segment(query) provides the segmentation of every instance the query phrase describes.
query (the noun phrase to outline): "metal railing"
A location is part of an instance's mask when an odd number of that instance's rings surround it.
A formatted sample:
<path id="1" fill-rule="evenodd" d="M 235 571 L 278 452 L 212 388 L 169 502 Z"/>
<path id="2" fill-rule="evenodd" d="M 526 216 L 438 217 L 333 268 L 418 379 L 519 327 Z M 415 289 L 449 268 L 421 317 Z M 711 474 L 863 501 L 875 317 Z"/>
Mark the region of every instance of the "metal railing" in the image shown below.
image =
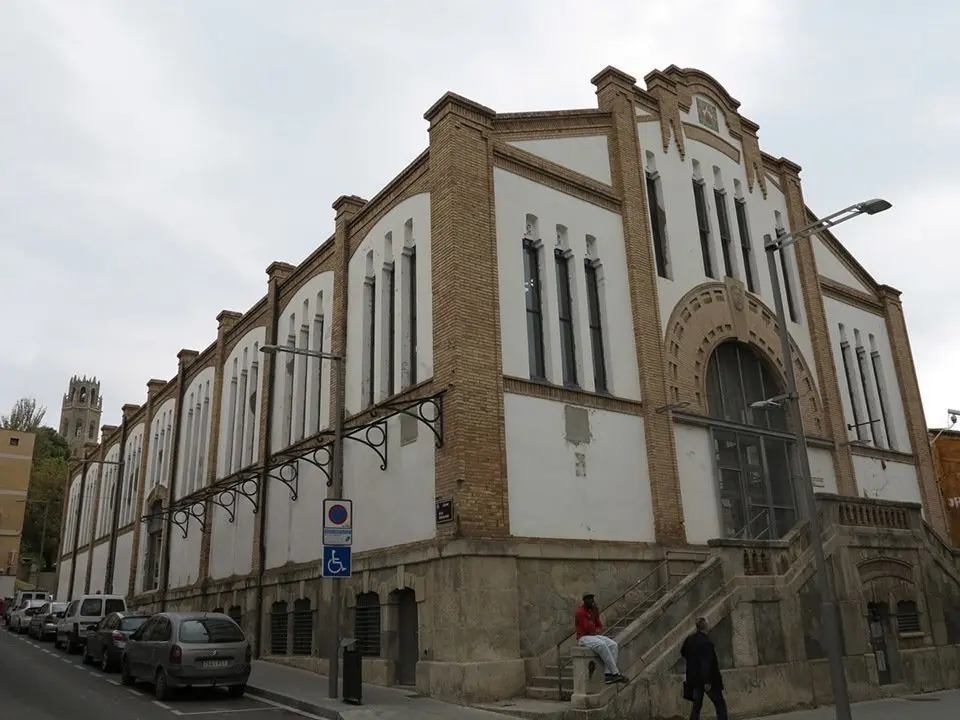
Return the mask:
<path id="1" fill-rule="evenodd" d="M 631 593 L 648 583 L 652 577 L 658 577 L 661 571 L 668 570 L 669 560 L 665 559 L 631 585 L 613 600 L 598 609 L 602 614 L 623 600 Z M 573 662 L 571 657 L 563 658 L 562 649 L 565 644 L 576 638 L 576 629 L 557 642 L 556 648 L 557 686 L 559 700 L 564 700 L 563 677 L 563 671 Z M 669 580 L 658 581 L 657 586 L 652 590 L 645 592 L 643 600 L 631 609 L 632 612 L 649 602 L 650 598 L 655 596 L 661 592 Z M 619 621 L 626 617 L 629 617 L 629 613 L 625 613 L 607 629 L 607 632 L 617 626 Z"/>
<path id="2" fill-rule="evenodd" d="M 733 534 L 732 539 L 749 539 L 756 540 L 769 539 L 770 529 L 770 513 L 768 509 L 764 509 L 751 519 L 741 528 Z M 750 536 L 751 529 L 762 519 L 766 519 L 766 524 L 757 535 Z"/>

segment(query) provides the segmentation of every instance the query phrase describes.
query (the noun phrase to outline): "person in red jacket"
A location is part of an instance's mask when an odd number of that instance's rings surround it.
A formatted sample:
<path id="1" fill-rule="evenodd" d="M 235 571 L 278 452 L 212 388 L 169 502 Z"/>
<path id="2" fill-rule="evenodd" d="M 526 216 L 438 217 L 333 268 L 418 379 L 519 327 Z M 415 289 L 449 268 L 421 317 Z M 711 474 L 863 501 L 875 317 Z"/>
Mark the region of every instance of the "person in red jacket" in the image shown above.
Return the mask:
<path id="1" fill-rule="evenodd" d="M 608 684 L 628 682 L 620 672 L 617 665 L 619 650 L 618 644 L 612 639 L 603 635 L 603 627 L 593 593 L 583 595 L 583 603 L 577 610 L 575 614 L 575 623 L 576 635 L 580 645 L 594 651 L 605 665 L 605 682 Z"/>

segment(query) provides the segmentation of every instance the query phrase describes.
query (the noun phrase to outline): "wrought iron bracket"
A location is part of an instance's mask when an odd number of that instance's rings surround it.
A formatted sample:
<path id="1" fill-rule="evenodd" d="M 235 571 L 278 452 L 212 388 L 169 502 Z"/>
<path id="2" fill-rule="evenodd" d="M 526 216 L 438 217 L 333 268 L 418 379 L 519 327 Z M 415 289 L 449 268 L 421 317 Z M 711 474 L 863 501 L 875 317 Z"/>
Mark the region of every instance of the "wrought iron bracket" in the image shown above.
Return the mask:
<path id="1" fill-rule="evenodd" d="M 345 430 L 343 439 L 349 439 L 361 443 L 375 452 L 380 459 L 380 471 L 386 471 L 388 464 L 388 426 L 385 418 L 375 422 L 366 424 Z"/>
<path id="2" fill-rule="evenodd" d="M 182 532 L 184 540 L 188 537 L 189 523 L 191 517 L 197 520 L 203 530 L 206 524 L 206 506 L 204 500 L 200 499 L 192 499 L 188 502 L 178 506 L 175 505 L 170 508 L 171 520 Z"/>
<path id="3" fill-rule="evenodd" d="M 333 483 L 330 467 L 333 459 L 332 444 L 329 443 L 311 450 L 299 458 L 300 459 L 312 465 L 322 472 L 326 479 L 326 486 L 331 487 Z"/>
<path id="4" fill-rule="evenodd" d="M 380 405 L 372 411 L 372 415 L 382 421 L 397 415 L 404 415 L 412 418 L 429 429 L 435 437 L 435 447 L 439 449 L 444 443 L 443 404 L 443 391 L 430 396 L 413 400 L 389 402 Z"/>
<path id="5" fill-rule="evenodd" d="M 220 488 L 214 487 L 215 492 L 211 493 L 208 499 L 214 504 L 226 511 L 230 523 L 234 523 L 237 503 L 237 491 L 235 487 L 230 487 Z"/>
<path id="6" fill-rule="evenodd" d="M 253 474 L 242 477 L 235 482 L 231 488 L 236 494 L 245 498 L 250 502 L 253 508 L 253 514 L 257 514 L 259 510 L 259 499 L 260 481 L 259 474 L 254 475 Z"/>
<path id="7" fill-rule="evenodd" d="M 270 478 L 278 481 L 287 486 L 291 494 L 291 500 L 295 502 L 298 498 L 299 488 L 299 464 L 297 459 L 293 459 L 279 465 L 272 467 L 267 474 Z"/>

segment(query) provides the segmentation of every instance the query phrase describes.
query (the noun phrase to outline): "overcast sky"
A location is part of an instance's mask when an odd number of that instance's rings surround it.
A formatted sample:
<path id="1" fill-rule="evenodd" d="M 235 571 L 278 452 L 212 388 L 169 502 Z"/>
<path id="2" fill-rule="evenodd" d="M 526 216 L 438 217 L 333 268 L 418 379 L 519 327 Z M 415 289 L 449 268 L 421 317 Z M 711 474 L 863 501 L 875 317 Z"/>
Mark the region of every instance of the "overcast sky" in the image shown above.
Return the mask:
<path id="1" fill-rule="evenodd" d="M 901 288 L 929 424 L 943 426 L 947 407 L 959 405 L 960 322 L 954 312 L 960 287 L 960 182 L 956 173 L 960 132 L 960 91 L 954 47 L 960 31 L 960 9 L 947 0 L 749 1 L 399 0 L 1 0 L 0 5 L 0 285 L 4 302 L 0 352 L 0 413 L 21 395 L 34 396 L 49 407 L 47 422 L 56 425 L 67 381 L 74 373 L 100 376 L 105 403 L 103 423 L 118 423 L 122 403 L 144 403 L 147 379 L 173 377 L 179 348 L 203 349 L 216 338 L 216 315 L 223 309 L 245 311 L 265 292 L 265 269 L 274 259 L 297 264 L 333 231 L 332 201 L 342 193 L 371 197 L 428 144 L 423 112 L 448 89 L 503 112 L 596 107 L 591 77 L 609 63 L 639 78 L 672 64 L 701 68 L 714 76 L 742 103 L 741 111 L 760 125 L 761 148 L 802 165 L 806 203 L 822 215 L 867 197 L 884 196 L 895 208 L 881 216 L 856 220 L 837 232 L 876 280 Z"/>

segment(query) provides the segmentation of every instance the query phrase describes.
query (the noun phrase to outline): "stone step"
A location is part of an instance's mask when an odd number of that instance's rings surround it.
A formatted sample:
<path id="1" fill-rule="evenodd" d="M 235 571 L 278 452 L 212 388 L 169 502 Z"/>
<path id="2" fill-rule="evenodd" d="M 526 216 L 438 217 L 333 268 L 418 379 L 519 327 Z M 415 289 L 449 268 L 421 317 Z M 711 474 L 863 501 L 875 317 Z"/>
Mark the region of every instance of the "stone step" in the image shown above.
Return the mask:
<path id="1" fill-rule="evenodd" d="M 559 701 L 567 702 L 572 692 L 572 685 L 568 688 L 564 687 L 562 698 L 560 692 L 555 684 L 549 687 L 541 686 L 527 686 L 525 694 L 527 698 L 533 699 Z"/>
<path id="2" fill-rule="evenodd" d="M 556 678 L 557 675 L 557 665 L 546 665 L 543 669 L 542 675 Z M 562 668 L 561 675 L 564 677 L 572 677 L 573 673 L 572 663 L 569 662 L 569 657 L 568 655 L 566 665 Z"/>
<path id="3" fill-rule="evenodd" d="M 557 679 L 556 675 L 538 675 L 528 679 L 528 686 L 535 687 L 548 687 L 557 688 Z M 561 685 L 566 689 L 572 691 L 573 687 L 573 677 L 561 677 Z"/>

